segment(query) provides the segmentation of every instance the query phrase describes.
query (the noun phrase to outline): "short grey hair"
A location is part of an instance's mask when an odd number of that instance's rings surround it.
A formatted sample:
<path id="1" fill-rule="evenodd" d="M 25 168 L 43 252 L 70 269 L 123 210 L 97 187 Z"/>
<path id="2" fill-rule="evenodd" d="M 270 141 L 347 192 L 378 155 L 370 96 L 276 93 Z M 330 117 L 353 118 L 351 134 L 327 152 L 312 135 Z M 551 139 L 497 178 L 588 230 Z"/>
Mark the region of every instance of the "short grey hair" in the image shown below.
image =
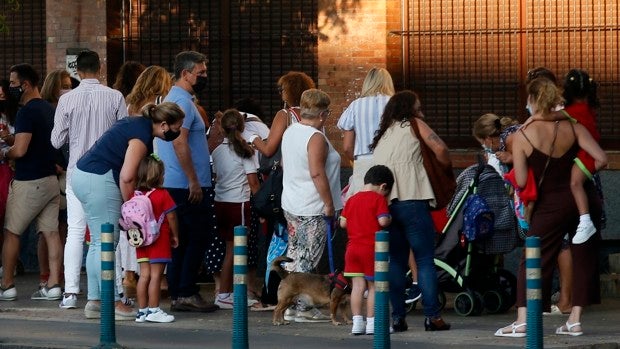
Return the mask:
<path id="1" fill-rule="evenodd" d="M 174 76 L 176 81 L 181 78 L 182 71 L 185 70 L 192 71 L 196 64 L 207 63 L 208 61 L 205 55 L 198 52 L 192 51 L 184 51 L 179 53 L 175 56 L 174 65 Z"/>

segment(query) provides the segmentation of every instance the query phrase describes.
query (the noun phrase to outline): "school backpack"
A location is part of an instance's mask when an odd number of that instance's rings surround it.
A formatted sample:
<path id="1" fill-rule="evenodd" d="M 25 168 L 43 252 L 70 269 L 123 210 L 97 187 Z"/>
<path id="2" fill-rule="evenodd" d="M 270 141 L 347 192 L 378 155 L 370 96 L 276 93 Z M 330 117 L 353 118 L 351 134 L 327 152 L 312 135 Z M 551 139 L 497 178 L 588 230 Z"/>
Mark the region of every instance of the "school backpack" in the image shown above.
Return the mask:
<path id="1" fill-rule="evenodd" d="M 136 247 L 148 246 L 155 242 L 159 236 L 160 228 L 164 218 L 164 212 L 160 215 L 159 219 L 155 219 L 152 204 L 149 198 L 150 194 L 155 190 L 153 189 L 145 194 L 136 190 L 133 197 L 121 205 L 121 217 L 119 220 L 120 227 L 127 232 L 128 241 L 131 246 Z"/>
<path id="2" fill-rule="evenodd" d="M 466 199 L 463 210 L 463 233 L 469 241 L 480 240 L 488 238 L 493 234 L 495 219 L 495 214 L 490 208 L 484 197 L 476 193 L 473 193 Z"/>

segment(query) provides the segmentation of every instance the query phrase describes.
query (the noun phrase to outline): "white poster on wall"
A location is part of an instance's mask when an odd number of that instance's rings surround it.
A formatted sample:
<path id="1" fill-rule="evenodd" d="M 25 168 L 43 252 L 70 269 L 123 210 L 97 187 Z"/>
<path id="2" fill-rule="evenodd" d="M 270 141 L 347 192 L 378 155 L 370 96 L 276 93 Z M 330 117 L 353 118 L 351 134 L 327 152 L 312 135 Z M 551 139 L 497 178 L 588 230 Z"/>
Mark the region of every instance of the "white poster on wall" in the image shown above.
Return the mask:
<path id="1" fill-rule="evenodd" d="M 78 54 L 84 50 L 86 49 L 82 48 L 69 48 L 67 49 L 66 58 L 66 69 L 70 74 L 70 75 L 78 80 L 80 80 L 80 78 L 77 72 L 77 64 L 76 62 Z"/>

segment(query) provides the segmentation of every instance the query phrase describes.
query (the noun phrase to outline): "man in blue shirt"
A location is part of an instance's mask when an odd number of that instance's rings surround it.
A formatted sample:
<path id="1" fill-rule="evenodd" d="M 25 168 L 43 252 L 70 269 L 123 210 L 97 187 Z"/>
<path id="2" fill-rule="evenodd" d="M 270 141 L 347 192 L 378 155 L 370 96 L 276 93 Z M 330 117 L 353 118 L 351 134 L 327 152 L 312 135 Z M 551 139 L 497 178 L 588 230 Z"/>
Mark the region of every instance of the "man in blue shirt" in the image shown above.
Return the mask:
<path id="1" fill-rule="evenodd" d="M 167 269 L 168 288 L 171 299 L 171 311 L 189 311 L 210 312 L 219 308 L 215 305 L 207 303 L 201 298 L 197 282 L 198 272 L 204 257 L 207 245 L 212 233 L 213 215 L 210 196 L 207 191 L 211 186 L 210 156 L 206 138 L 206 128 L 193 99 L 193 95 L 199 93 L 206 87 L 207 71 L 205 55 L 192 51 L 184 51 L 175 56 L 174 67 L 175 83 L 164 101 L 174 102 L 184 111 L 185 115 L 180 136 L 172 142 L 156 140 L 157 151 L 165 166 L 164 186 L 169 192 L 177 204 L 177 214 L 179 218 L 179 246 L 172 251 L 172 260 Z"/>

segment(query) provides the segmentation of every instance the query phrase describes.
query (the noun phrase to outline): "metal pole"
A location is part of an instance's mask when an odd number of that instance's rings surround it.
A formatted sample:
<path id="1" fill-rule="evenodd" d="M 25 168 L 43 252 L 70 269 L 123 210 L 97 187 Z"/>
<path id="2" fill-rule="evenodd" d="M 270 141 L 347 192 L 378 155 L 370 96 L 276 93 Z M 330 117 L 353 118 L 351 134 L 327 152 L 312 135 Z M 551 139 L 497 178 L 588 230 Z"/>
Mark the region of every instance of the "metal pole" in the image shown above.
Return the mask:
<path id="1" fill-rule="evenodd" d="M 114 226 L 108 222 L 101 225 L 101 308 L 100 331 L 100 344 L 94 348 L 123 348 L 116 343 L 115 330 L 114 292 L 115 276 L 115 262 L 114 239 Z"/>
<path id="2" fill-rule="evenodd" d="M 389 319 L 389 283 L 388 279 L 389 265 L 389 233 L 386 231 L 378 231 L 375 237 L 375 260 L 374 267 L 375 289 L 375 329 L 373 341 L 373 349 L 390 349 Z"/>
<path id="3" fill-rule="evenodd" d="M 233 310 L 233 328 L 232 349 L 246 349 L 249 347 L 248 334 L 247 279 L 247 228 L 244 226 L 236 226 L 234 229 L 234 264 L 233 268 L 234 294 L 233 299 L 234 303 Z"/>
<path id="4" fill-rule="evenodd" d="M 526 263 L 527 313 L 526 321 L 527 325 L 527 333 L 526 348 L 531 349 L 539 349 L 543 348 L 543 342 L 542 301 L 542 290 L 541 271 L 540 248 L 540 237 L 528 237 L 525 242 Z"/>

